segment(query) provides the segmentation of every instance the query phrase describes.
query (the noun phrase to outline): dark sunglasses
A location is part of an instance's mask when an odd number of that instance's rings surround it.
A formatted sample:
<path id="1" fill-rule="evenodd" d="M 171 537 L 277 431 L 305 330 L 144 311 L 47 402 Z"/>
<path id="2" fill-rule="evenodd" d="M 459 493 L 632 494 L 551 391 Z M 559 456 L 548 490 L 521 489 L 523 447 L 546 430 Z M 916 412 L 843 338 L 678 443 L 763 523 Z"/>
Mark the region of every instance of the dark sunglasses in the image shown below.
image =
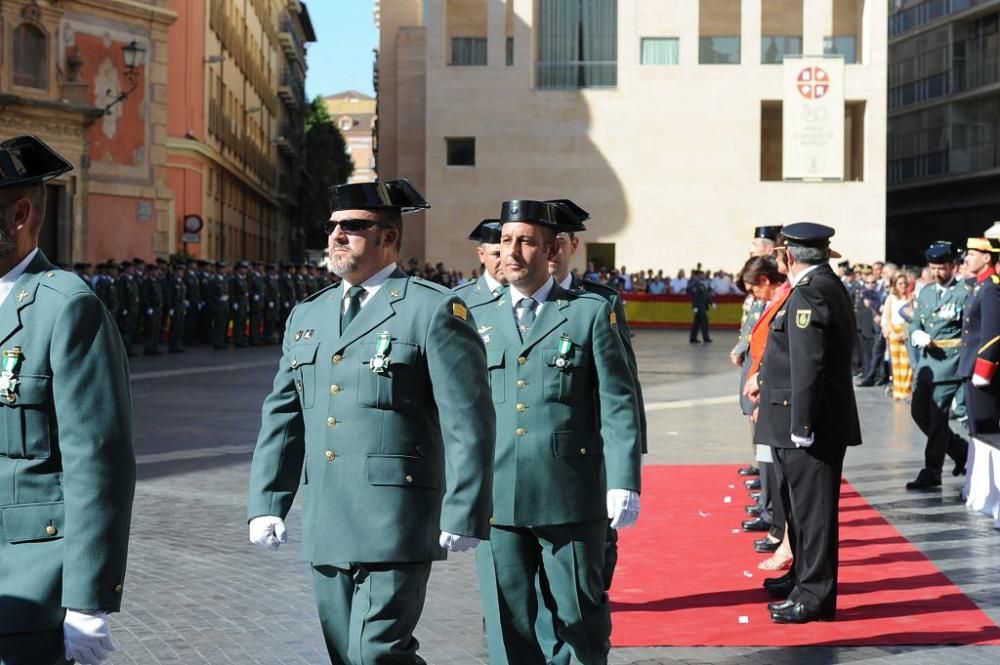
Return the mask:
<path id="1" fill-rule="evenodd" d="M 378 225 L 378 222 L 373 220 L 350 219 L 337 222 L 328 219 L 324 224 L 323 228 L 325 233 L 329 235 L 333 233 L 338 225 L 346 233 L 350 234 L 362 232 Z"/>

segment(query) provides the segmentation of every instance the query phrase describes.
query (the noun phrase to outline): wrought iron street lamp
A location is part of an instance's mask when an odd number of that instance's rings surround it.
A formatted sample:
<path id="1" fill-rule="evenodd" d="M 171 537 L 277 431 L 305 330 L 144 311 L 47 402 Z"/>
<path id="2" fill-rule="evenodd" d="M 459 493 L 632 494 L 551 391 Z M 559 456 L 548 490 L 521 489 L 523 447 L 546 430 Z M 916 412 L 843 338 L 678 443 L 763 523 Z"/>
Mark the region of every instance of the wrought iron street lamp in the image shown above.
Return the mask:
<path id="1" fill-rule="evenodd" d="M 108 115 L 112 107 L 128 98 L 128 97 L 138 86 L 140 75 L 140 68 L 142 67 L 146 52 L 146 50 L 140 46 L 136 40 L 132 40 L 130 43 L 122 47 L 122 51 L 125 68 L 123 74 L 130 87 L 126 90 L 121 91 L 105 108 L 105 114 Z M 108 88 L 107 95 L 112 95 L 112 90 Z"/>

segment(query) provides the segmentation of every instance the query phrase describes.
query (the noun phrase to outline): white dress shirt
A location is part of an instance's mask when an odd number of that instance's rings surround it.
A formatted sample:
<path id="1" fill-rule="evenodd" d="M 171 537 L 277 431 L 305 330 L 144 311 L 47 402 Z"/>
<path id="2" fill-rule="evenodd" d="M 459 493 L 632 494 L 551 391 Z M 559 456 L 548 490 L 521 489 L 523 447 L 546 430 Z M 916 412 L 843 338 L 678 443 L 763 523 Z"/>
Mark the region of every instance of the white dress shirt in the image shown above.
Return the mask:
<path id="1" fill-rule="evenodd" d="M 822 264 L 809 266 L 796 275 L 790 279 L 790 283 L 793 289 L 806 275 L 812 272 L 819 268 Z"/>
<path id="2" fill-rule="evenodd" d="M 489 272 L 484 270 L 483 275 L 486 284 L 490 292 L 495 294 L 498 288 L 502 286 L 499 282 L 492 277 Z"/>
<path id="3" fill-rule="evenodd" d="M 371 300 L 385 282 L 393 273 L 397 269 L 397 265 L 394 261 L 376 273 L 360 284 L 366 291 L 360 302 L 362 308 Z M 348 297 L 347 292 L 353 285 L 346 279 L 343 280 L 344 287 L 342 294 L 342 302 L 341 307 L 342 313 L 346 312 L 348 304 Z"/>
<path id="4" fill-rule="evenodd" d="M 551 291 L 555 284 L 554 280 L 551 276 L 541 287 L 531 294 L 524 294 L 513 285 L 510 286 L 510 294 L 512 306 L 516 316 L 517 307 L 520 301 L 530 296 L 537 303 L 535 309 L 536 321 Z"/>
<path id="5" fill-rule="evenodd" d="M 24 272 L 39 251 L 36 247 L 20 262 L 4 275 L 0 280 L 0 305 L 4 302 L 12 291 L 17 280 Z"/>

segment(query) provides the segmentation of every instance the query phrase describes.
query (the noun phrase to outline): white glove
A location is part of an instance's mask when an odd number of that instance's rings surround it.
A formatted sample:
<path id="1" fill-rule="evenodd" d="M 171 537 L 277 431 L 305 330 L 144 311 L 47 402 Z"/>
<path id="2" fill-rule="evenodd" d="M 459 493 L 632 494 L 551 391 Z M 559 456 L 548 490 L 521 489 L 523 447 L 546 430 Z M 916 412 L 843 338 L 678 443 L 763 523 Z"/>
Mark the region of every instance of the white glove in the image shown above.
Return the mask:
<path id="1" fill-rule="evenodd" d="M 261 516 L 252 519 L 249 523 L 249 539 L 251 543 L 260 545 L 276 551 L 281 544 L 287 542 L 287 531 L 282 519 L 275 516 Z"/>
<path id="2" fill-rule="evenodd" d="M 439 539 L 439 543 L 442 548 L 452 552 L 464 552 L 474 548 L 479 544 L 480 540 L 474 537 L 457 535 L 442 530 Z"/>
<path id="3" fill-rule="evenodd" d="M 81 665 L 97 665 L 109 657 L 110 652 L 115 650 L 110 634 L 110 629 L 107 613 L 103 611 L 79 611 L 67 609 L 63 626 L 65 654 L 66 660 L 74 660 Z"/>
<path id="4" fill-rule="evenodd" d="M 123 310 L 122 313 L 123 317 L 124 316 L 128 314 L 128 310 Z"/>
<path id="5" fill-rule="evenodd" d="M 146 313 L 148 314 L 146 315 L 151 315 L 153 314 L 153 310 L 152 308 L 148 308 Z"/>
<path id="6" fill-rule="evenodd" d="M 974 373 L 971 380 L 974 387 L 982 388 L 989 387 L 991 383 L 990 381 L 983 377 L 975 374 Z"/>
<path id="7" fill-rule="evenodd" d="M 619 529 L 626 528 L 635 524 L 638 518 L 640 507 L 639 494 L 635 491 L 623 489 L 608 489 L 606 497 L 608 517 L 611 521 L 610 528 Z"/>
<path id="8" fill-rule="evenodd" d="M 920 330 L 915 330 L 911 335 L 910 341 L 913 346 L 919 348 L 923 348 L 927 346 L 932 342 L 930 336 L 926 331 Z"/>
<path id="9" fill-rule="evenodd" d="M 814 442 L 814 434 L 811 434 L 807 437 L 803 437 L 792 434 L 791 437 L 792 443 L 798 448 L 803 448 L 810 447 Z"/>

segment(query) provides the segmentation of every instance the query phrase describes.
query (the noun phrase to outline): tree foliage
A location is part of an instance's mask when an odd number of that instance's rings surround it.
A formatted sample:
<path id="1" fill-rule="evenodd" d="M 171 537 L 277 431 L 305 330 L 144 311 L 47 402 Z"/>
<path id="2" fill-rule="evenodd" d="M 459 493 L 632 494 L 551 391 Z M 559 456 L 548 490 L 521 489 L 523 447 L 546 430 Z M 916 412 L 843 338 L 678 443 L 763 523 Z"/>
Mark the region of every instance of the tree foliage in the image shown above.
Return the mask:
<path id="1" fill-rule="evenodd" d="M 326 242 L 322 232 L 322 224 L 329 216 L 328 187 L 346 182 L 353 171 L 353 164 L 346 150 L 347 146 L 343 135 L 330 116 L 323 99 L 318 96 L 312 101 L 306 124 L 306 168 L 309 178 L 305 185 L 303 200 L 303 212 L 305 216 L 307 237 L 307 246 L 325 246 Z"/>

